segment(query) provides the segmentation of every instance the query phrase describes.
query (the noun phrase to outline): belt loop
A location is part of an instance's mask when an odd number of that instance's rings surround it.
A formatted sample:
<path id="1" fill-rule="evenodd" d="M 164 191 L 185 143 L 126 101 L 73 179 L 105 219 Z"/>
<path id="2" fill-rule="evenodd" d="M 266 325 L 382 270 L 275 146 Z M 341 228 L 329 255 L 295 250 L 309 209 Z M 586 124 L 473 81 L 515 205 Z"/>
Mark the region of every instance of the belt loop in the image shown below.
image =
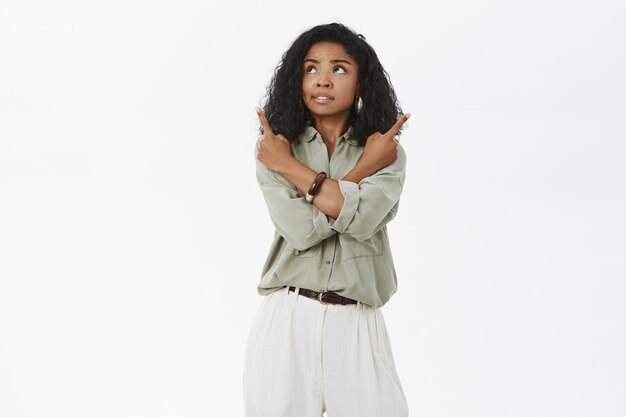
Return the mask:
<path id="1" fill-rule="evenodd" d="M 356 308 L 358 309 L 362 309 L 363 307 L 362 303 L 358 300 L 357 299 Z"/>
<path id="2" fill-rule="evenodd" d="M 290 286 L 288 285 L 287 285 L 283 288 L 285 288 L 285 290 L 287 298 L 289 298 L 290 294 L 289 295 L 289 290 Z"/>
<path id="3" fill-rule="evenodd" d="M 295 291 L 295 301 L 299 301 L 298 300 L 299 295 L 300 287 L 296 287 L 294 293 Z"/>

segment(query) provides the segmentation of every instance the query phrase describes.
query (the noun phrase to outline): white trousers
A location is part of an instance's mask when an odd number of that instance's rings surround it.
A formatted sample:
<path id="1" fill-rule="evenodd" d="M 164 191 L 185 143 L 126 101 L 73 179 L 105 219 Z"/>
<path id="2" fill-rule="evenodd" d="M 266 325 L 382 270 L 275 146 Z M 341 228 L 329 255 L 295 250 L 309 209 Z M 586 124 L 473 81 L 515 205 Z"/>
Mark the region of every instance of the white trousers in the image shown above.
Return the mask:
<path id="1" fill-rule="evenodd" d="M 299 289 L 292 293 L 283 288 L 264 297 L 252 324 L 245 349 L 243 380 L 244 411 L 246 417 L 322 417 L 325 410 L 327 417 L 408 417 L 408 405 L 395 366 L 390 343 L 381 309 L 369 307 L 361 303 L 345 305 L 324 304 L 299 294 Z"/>

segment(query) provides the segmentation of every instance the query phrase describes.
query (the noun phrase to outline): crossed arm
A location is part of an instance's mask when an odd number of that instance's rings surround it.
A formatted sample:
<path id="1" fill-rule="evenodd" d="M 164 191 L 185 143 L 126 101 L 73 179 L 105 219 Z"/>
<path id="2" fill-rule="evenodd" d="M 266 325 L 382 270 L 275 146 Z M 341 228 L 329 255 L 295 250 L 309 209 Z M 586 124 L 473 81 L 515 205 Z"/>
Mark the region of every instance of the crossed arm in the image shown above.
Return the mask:
<path id="1" fill-rule="evenodd" d="M 283 136 L 272 132 L 265 114 L 259 108 L 257 112 L 265 134 L 257 141 L 255 150 L 257 179 L 269 209 L 270 216 L 277 230 L 294 249 L 304 250 L 337 233 L 344 233 L 359 241 L 367 240 L 396 216 L 404 181 L 406 162 L 405 152 L 394 137 L 410 115 L 405 113 L 386 133 L 375 132 L 368 137 L 361 157 L 352 170 L 342 180 L 326 178 L 311 205 L 304 197 L 317 173 L 293 157 L 288 140 Z"/>

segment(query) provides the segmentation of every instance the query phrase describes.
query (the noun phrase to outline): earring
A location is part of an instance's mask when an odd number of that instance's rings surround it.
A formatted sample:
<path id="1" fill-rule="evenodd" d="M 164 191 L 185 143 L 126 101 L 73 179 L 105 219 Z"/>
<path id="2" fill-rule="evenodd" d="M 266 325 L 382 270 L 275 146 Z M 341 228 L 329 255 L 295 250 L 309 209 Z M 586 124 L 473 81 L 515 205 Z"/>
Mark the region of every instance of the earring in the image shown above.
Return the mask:
<path id="1" fill-rule="evenodd" d="M 357 95 L 355 98 L 356 105 L 356 109 L 357 113 L 360 112 L 363 106 L 363 101 L 361 97 Z"/>

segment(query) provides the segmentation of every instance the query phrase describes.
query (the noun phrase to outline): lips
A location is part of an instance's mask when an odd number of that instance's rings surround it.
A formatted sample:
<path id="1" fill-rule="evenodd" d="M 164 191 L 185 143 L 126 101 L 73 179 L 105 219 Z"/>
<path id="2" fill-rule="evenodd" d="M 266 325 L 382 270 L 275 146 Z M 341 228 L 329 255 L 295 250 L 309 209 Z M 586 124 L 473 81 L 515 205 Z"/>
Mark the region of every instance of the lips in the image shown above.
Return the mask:
<path id="1" fill-rule="evenodd" d="M 334 97 L 328 94 L 322 93 L 317 93 L 319 94 L 314 94 L 312 97 L 313 102 L 314 102 L 318 104 L 326 104 L 332 102 L 334 99 Z"/>

